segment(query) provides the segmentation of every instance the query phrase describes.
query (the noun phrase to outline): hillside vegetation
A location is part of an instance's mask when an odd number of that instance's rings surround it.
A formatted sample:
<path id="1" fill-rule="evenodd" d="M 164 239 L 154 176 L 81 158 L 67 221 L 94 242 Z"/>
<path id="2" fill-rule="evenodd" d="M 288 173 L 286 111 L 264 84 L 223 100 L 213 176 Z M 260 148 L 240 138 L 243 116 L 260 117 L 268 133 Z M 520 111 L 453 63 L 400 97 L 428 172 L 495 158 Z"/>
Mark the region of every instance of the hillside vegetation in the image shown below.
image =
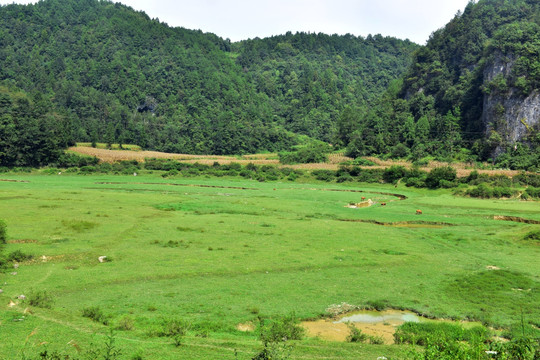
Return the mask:
<path id="1" fill-rule="evenodd" d="M 338 126 L 338 134 L 352 156 L 389 153 L 394 157 L 406 157 L 417 159 L 430 155 L 442 159 L 496 160 L 503 167 L 536 170 L 540 164 L 537 148 L 540 144 L 538 116 L 536 112 L 540 105 L 539 89 L 540 71 L 540 2 L 528 0 L 481 0 L 476 3 L 470 1 L 463 13 L 459 13 L 445 27 L 434 32 L 426 45 L 416 51 L 412 65 L 399 83 L 392 84 L 376 106 L 372 106 L 360 112 L 344 112 Z"/>
<path id="2" fill-rule="evenodd" d="M 70 141 L 133 143 L 148 149 L 172 152 L 203 154 L 235 154 L 288 149 L 298 141 L 296 134 L 305 134 L 329 141 L 336 120 L 344 107 L 364 102 L 385 88 L 388 82 L 404 72 L 416 45 L 411 42 L 377 36 L 366 39 L 349 36 L 331 36 L 311 34 L 298 34 L 233 44 L 215 35 L 179 28 L 172 28 L 126 6 L 105 1 L 46 0 L 33 5 L 9 5 L 0 8 L 0 80 L 16 86 L 30 94 L 37 94 L 49 101 L 52 108 L 65 114 L 70 124 Z"/>

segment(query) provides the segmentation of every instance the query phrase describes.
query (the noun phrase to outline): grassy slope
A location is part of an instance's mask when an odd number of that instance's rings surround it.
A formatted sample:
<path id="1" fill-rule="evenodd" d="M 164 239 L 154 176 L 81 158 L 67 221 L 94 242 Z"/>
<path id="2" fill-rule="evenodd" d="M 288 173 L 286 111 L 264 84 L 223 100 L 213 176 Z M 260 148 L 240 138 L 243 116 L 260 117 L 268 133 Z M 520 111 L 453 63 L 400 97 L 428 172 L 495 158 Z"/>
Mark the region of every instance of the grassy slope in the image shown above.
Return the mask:
<path id="1" fill-rule="evenodd" d="M 294 312 L 303 318 L 319 316 L 329 304 L 345 302 L 356 304 L 384 300 L 396 307 L 411 308 L 434 316 L 473 317 L 504 326 L 519 321 L 521 307 L 527 319 L 538 319 L 539 246 L 520 240 L 534 225 L 492 220 L 494 215 L 510 215 L 540 220 L 540 208 L 537 202 L 468 199 L 452 197 L 447 191 L 429 191 L 390 186 L 357 184 L 353 187 L 369 193 L 332 192 L 315 189 L 347 187 L 325 184 L 263 183 L 234 179 L 182 178 L 164 180 L 156 176 L 63 176 L 2 175 L 6 178 L 31 181 L 27 183 L 0 182 L 0 217 L 7 222 L 10 243 L 6 247 L 7 254 L 18 248 L 39 258 L 35 261 L 21 264 L 17 275 L 0 274 L 4 293 L 0 295 L 0 353 L 12 358 L 21 351 L 28 336 L 27 351 L 35 355 L 44 340 L 53 348 L 74 348 L 66 343 L 72 340 L 84 348 L 91 342 L 102 342 L 107 328 L 80 316 L 82 307 L 100 306 L 115 324 L 125 315 L 135 320 L 135 330 L 118 332 L 118 342 L 127 358 L 138 351 L 146 358 L 234 358 L 234 349 L 239 349 L 238 359 L 249 359 L 259 346 L 254 335 L 235 331 L 235 325 L 258 317 Z M 397 356 L 404 348 L 341 344 L 306 339 L 296 345 L 293 358 L 314 358 L 321 357 L 350 359 Z M 196 328 L 210 329 L 210 338 L 196 337 L 197 329 L 191 332 L 184 347 L 175 348 L 168 339 L 147 336 L 150 329 L 159 329 L 163 318 L 187 318 Z M 22 321 L 11 321 L 21 317 L 25 304 L 9 309 L 4 305 L 18 295 L 45 289 L 55 297 L 52 310 L 36 308 Z M 345 222 L 340 219 L 448 223 L 456 226 L 394 227 L 358 222 Z M 350 201 L 359 201 L 360 195 L 389 204 L 352 210 L 344 207 Z M 254 188 L 247 190 L 150 184 L 144 182 L 217 185 Z M 399 192 L 410 197 L 404 201 L 370 192 Z M 100 265 L 96 258 L 107 254 L 114 261 Z M 163 247 L 170 240 L 179 242 L 179 247 Z M 500 267 L 499 272 L 485 269 L 489 265 Z M 422 209 L 424 215 L 416 216 L 415 209 Z M 36 242 L 14 243 L 24 239 Z M 42 254 L 50 258 L 42 263 Z"/>

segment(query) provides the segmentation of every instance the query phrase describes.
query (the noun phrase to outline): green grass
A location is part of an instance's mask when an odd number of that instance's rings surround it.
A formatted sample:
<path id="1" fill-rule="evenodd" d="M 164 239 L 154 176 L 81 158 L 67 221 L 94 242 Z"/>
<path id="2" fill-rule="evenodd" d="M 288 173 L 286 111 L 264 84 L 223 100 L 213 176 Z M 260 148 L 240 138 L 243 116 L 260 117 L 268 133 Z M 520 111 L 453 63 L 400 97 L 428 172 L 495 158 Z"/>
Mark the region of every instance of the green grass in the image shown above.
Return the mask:
<path id="1" fill-rule="evenodd" d="M 34 257 L 21 263 L 16 275 L 2 274 L 0 301 L 0 358 L 22 358 L 22 354 L 35 356 L 46 347 L 75 354 L 73 343 L 83 349 L 104 342 L 110 327 L 123 329 L 115 333 L 126 360 L 139 353 L 144 359 L 236 359 L 250 359 L 262 347 L 255 334 L 237 331 L 235 325 L 258 318 L 292 314 L 304 319 L 322 316 L 329 305 L 345 302 L 356 305 L 382 303 L 438 317 L 479 320 L 496 326 L 509 327 L 520 322 L 522 311 L 526 322 L 540 318 L 538 242 L 523 239 L 538 226 L 492 219 L 495 214 L 540 220 L 539 203 L 513 200 L 484 200 L 456 197 L 446 190 L 431 191 L 373 184 L 343 184 L 272 182 L 265 183 L 229 178 L 162 179 L 158 173 L 136 176 L 47 176 L 31 174 L 2 174 L 1 178 L 29 182 L 0 182 L 0 216 L 7 224 L 6 254 L 19 250 Z M 294 341 L 293 359 L 372 359 L 381 356 L 397 358 L 406 354 L 408 347 L 337 343 L 313 339 Z M 175 318 L 192 324 L 180 347 L 175 347 L 170 338 L 156 336 L 164 321 Z M 46 292 L 51 308 L 30 306 L 31 313 L 22 313 L 29 305 L 23 302 L 11 309 L 5 306 L 19 295 Z M 99 309 L 109 326 L 82 316 L 84 309 Z M 373 207 L 358 209 L 345 208 L 351 202 L 360 202 L 362 196 L 377 202 Z M 399 193 L 408 197 L 405 201 L 382 193 Z M 110 262 L 99 263 L 99 256 L 107 256 Z M 323 191 L 328 190 L 361 190 L 365 192 Z"/>
<path id="2" fill-rule="evenodd" d="M 108 144 L 104 143 L 96 143 L 96 148 L 102 149 L 106 149 L 111 148 L 109 149 L 116 150 L 126 150 L 141 151 L 142 149 L 139 145 L 127 144 L 121 144 L 122 147 L 120 149 L 120 144 L 113 144 L 109 147 Z M 92 147 L 92 143 L 88 142 L 81 142 L 76 144 L 77 147 Z"/>

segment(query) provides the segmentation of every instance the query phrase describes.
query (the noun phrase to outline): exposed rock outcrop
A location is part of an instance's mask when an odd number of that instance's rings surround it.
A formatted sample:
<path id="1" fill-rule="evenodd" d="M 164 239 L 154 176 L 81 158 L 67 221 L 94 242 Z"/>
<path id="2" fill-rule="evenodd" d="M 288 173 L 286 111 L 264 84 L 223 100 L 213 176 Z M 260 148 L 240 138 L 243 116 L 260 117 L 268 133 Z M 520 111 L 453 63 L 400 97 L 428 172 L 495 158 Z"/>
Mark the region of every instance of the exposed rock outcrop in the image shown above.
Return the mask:
<path id="1" fill-rule="evenodd" d="M 512 73 L 512 69 L 517 59 L 513 56 L 506 56 L 500 53 L 494 55 L 492 63 L 487 65 L 484 71 L 484 83 L 487 87 L 498 79 L 503 84 L 502 88 L 493 87 L 484 95 L 482 120 L 486 130 L 486 135 L 489 136 L 493 131 L 500 135 L 502 143 L 515 143 L 524 140 L 528 132 L 534 127 L 539 126 L 540 122 L 540 93 L 537 89 L 527 95 L 523 95 L 520 90 L 512 87 L 505 87 Z M 497 156 L 502 150 L 500 145 L 493 155 Z"/>

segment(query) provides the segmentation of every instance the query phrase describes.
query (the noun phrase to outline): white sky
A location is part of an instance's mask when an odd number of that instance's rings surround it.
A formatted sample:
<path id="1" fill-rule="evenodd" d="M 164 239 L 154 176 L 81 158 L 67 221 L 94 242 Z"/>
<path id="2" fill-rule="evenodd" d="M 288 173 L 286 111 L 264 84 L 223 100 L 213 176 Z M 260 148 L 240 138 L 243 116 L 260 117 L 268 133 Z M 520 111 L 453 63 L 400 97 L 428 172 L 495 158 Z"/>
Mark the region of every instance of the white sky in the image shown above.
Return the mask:
<path id="1" fill-rule="evenodd" d="M 463 11 L 469 0 L 115 0 L 147 13 L 152 18 L 156 18 L 170 25 L 214 33 L 218 36 L 236 41 L 257 37 L 261 38 L 285 33 L 289 31 L 321 32 L 329 34 L 349 34 L 365 36 L 369 34 L 381 34 L 385 36 L 393 36 L 403 39 L 407 38 L 422 45 L 426 42 L 432 32 L 444 26 L 459 10 Z M 0 4 L 37 2 L 29 0 L 0 0 Z"/>

